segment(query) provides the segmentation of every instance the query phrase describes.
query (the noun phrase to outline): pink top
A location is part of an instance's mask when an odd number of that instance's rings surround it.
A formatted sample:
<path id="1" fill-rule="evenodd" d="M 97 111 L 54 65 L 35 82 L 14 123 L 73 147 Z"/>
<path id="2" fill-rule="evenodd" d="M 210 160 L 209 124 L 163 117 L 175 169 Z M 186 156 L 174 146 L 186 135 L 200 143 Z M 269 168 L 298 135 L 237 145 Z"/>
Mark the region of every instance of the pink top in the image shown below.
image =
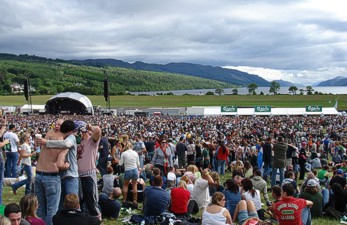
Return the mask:
<path id="1" fill-rule="evenodd" d="M 87 175 L 95 171 L 96 173 L 96 163 L 98 148 L 100 140 L 100 139 L 96 142 L 95 143 L 91 136 L 87 139 L 83 139 L 77 148 L 77 154 L 78 172 L 80 176 Z"/>

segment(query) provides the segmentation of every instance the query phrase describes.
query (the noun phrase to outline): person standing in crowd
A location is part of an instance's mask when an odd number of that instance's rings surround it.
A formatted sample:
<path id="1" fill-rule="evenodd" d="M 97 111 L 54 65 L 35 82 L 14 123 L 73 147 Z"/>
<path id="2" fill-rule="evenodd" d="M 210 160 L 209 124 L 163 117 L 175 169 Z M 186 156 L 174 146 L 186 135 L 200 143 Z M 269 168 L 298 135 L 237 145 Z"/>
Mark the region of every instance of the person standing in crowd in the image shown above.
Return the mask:
<path id="1" fill-rule="evenodd" d="M 124 165 L 124 170 L 125 170 L 124 174 L 123 195 L 123 202 L 126 202 L 126 200 L 128 192 L 128 188 L 130 180 L 132 181 L 133 198 L 133 202 L 137 205 L 137 180 L 139 177 L 139 173 L 138 171 L 140 167 L 139 156 L 132 148 L 133 148 L 132 144 L 128 140 L 125 144 L 123 153 L 122 154 L 119 163 L 120 166 Z"/>
<path id="2" fill-rule="evenodd" d="M 4 132 L 5 134 L 6 126 L 4 125 L 0 125 L 0 149 L 4 147 L 6 145 L 10 143 L 8 139 L 4 140 L 3 137 Z M 0 153 L 0 184 L 3 184 L 4 180 L 4 162 L 3 155 L 4 154 Z M 3 185 L 0 185 L 0 206 L 2 203 L 2 197 Z"/>
<path id="3" fill-rule="evenodd" d="M 299 157 L 298 162 L 300 169 L 300 173 L 299 178 L 300 180 L 304 180 L 305 173 L 306 171 L 306 166 L 305 168 L 307 159 L 306 150 L 306 146 L 307 146 L 306 142 L 302 142 L 301 145 L 302 146 L 299 152 Z"/>
<path id="4" fill-rule="evenodd" d="M 176 151 L 178 159 L 178 167 L 179 169 L 187 167 L 186 166 L 186 159 L 187 147 L 184 143 L 184 138 L 183 136 L 179 138 L 179 143 L 177 143 L 176 147 Z"/>
<path id="5" fill-rule="evenodd" d="M 155 146 L 155 136 L 151 137 L 149 137 L 151 136 L 147 137 L 147 140 L 148 141 L 144 142 L 147 153 L 148 161 L 151 161 L 154 154 Z"/>
<path id="6" fill-rule="evenodd" d="M 61 178 L 61 189 L 60 208 L 62 208 L 64 197 L 68 194 L 73 193 L 78 195 L 79 185 L 79 181 L 77 159 L 77 143 L 75 135 L 73 133 L 81 127 L 85 125 L 85 123 L 81 121 L 74 122 L 70 120 L 65 120 L 61 125 L 60 130 L 64 135 L 65 140 L 54 140 L 38 139 L 37 143 L 47 147 L 49 149 L 69 149 L 66 158 L 67 158 L 67 162 L 69 166 L 60 174 Z"/>
<path id="7" fill-rule="evenodd" d="M 218 174 L 223 175 L 225 175 L 225 165 L 226 165 L 229 154 L 229 150 L 225 145 L 225 144 L 223 140 L 221 140 L 219 141 L 218 154 L 217 152 L 218 165 L 217 170 Z"/>
<path id="8" fill-rule="evenodd" d="M 116 219 L 118 218 L 121 207 L 121 205 L 119 201 L 118 200 L 122 193 L 121 189 L 118 186 L 117 188 L 113 188 L 109 195 L 108 195 L 104 193 L 100 193 L 99 198 L 99 203 L 101 210 L 102 215 L 103 219 L 105 217 L 109 218 Z"/>
<path id="9" fill-rule="evenodd" d="M 17 164 L 19 156 L 18 153 L 18 148 L 19 140 L 18 136 L 15 132 L 16 128 L 14 124 L 10 124 L 9 126 L 9 130 L 3 135 L 3 139 L 8 140 L 9 140 L 11 146 L 11 150 L 6 152 L 6 176 L 4 177 L 16 178 L 17 176 Z"/>
<path id="10" fill-rule="evenodd" d="M 35 188 L 35 193 L 38 198 L 39 205 L 37 211 L 37 215 L 45 221 L 47 225 L 52 225 L 52 218 L 58 210 L 62 189 L 61 180 L 59 174 L 59 169 L 63 169 L 64 164 L 61 164 L 60 159 L 65 163 L 65 157 L 68 153 L 68 149 L 48 149 L 44 143 L 43 145 L 45 139 L 39 139 L 35 140 L 38 145 L 42 145 L 42 147 L 37 165 L 36 165 Z M 62 140 L 66 136 L 68 136 L 74 132 L 74 125 L 73 121 L 69 120 L 64 121 L 59 118 L 55 123 L 54 130 L 48 131 L 45 138 L 49 140 Z"/>
<path id="11" fill-rule="evenodd" d="M 101 216 L 98 204 L 98 192 L 96 172 L 96 165 L 97 155 L 99 144 L 101 137 L 101 130 L 99 126 L 93 126 L 90 124 L 86 124 L 86 126 L 80 128 L 82 135 L 81 143 L 78 146 L 77 150 L 77 154 L 78 172 L 81 184 L 82 193 L 81 202 L 82 208 L 85 206 L 90 216 Z"/>
<path id="12" fill-rule="evenodd" d="M 37 196 L 32 194 L 28 194 L 28 195 L 23 196 L 20 201 L 20 205 L 22 216 L 23 219 L 27 220 L 30 224 L 31 225 L 44 225 L 46 224 L 42 219 L 38 217 L 36 213 L 38 206 L 38 201 Z"/>
<path id="13" fill-rule="evenodd" d="M 195 165 L 195 146 L 193 138 L 188 140 L 189 144 L 187 146 L 187 161 L 188 165 Z"/>
<path id="14" fill-rule="evenodd" d="M 216 225 L 228 224 L 232 224 L 232 220 L 231 216 L 229 212 L 225 207 L 226 201 L 224 194 L 220 192 L 215 192 L 212 197 L 212 199 L 211 203 L 202 214 L 202 224 L 205 225 L 213 225 L 218 224 Z"/>
<path id="15" fill-rule="evenodd" d="M 166 212 L 170 204 L 170 197 L 168 193 L 164 190 L 161 188 L 162 184 L 162 176 L 158 175 L 154 177 L 154 186 L 148 187 L 144 190 L 144 197 L 143 212 L 145 217 L 154 216 L 159 216 L 161 213 Z"/>
<path id="16" fill-rule="evenodd" d="M 102 136 L 100 141 L 99 150 L 99 154 L 98 163 L 97 167 L 101 175 L 102 176 L 106 174 L 107 163 L 108 159 L 109 151 L 109 143 L 107 135 L 105 131 L 102 131 Z"/>
<path id="17" fill-rule="evenodd" d="M 268 137 L 266 140 L 265 144 L 263 146 L 263 177 L 265 181 L 267 181 L 269 174 L 270 176 L 271 170 L 272 154 L 272 150 L 273 146 L 272 145 L 272 141 L 271 137 Z"/>
<path id="18" fill-rule="evenodd" d="M 280 185 L 281 185 L 284 179 L 284 169 L 286 165 L 286 154 L 287 148 L 288 148 L 286 143 L 284 143 L 284 140 L 282 136 L 279 136 L 278 138 L 278 142 L 274 144 L 273 149 L 274 154 L 272 158 L 272 170 L 271 185 L 272 187 L 276 185 L 276 178 L 277 170 L 279 170 L 280 180 Z"/>
<path id="19" fill-rule="evenodd" d="M 32 176 L 31 156 L 36 154 L 36 152 L 31 153 L 31 149 L 29 145 L 30 139 L 30 135 L 26 133 L 24 133 L 21 138 L 21 147 L 19 151 L 20 155 L 21 163 L 23 166 L 23 170 L 25 171 L 27 178 L 23 180 L 17 182 L 12 185 L 12 189 L 14 194 L 16 195 L 17 189 L 22 186 L 25 185 L 25 193 L 26 195 L 30 193 L 31 192 Z"/>
<path id="20" fill-rule="evenodd" d="M 167 142 L 164 138 L 163 140 L 160 140 L 160 145 L 155 151 L 151 164 L 160 169 L 161 173 L 161 175 L 166 176 L 168 171 L 168 170 L 169 167 L 173 167 L 173 163 L 172 159 L 171 152 L 167 147 Z"/>
<path id="21" fill-rule="evenodd" d="M 146 150 L 145 146 L 142 140 L 141 139 L 141 134 L 135 134 L 134 138 L 133 149 L 134 151 L 138 153 L 139 157 L 140 166 L 141 170 L 141 175 L 144 177 L 146 177 L 144 170 L 143 171 L 144 166 L 144 162 L 145 158 Z"/>
<path id="22" fill-rule="evenodd" d="M 80 210 L 80 207 L 78 195 L 74 194 L 75 193 L 71 193 L 67 195 L 66 195 L 64 199 L 64 208 L 58 213 L 53 217 L 53 225 L 73 225 L 82 224 L 95 225 L 99 225 L 101 224 L 101 220 L 100 220 L 96 217 L 91 216 L 84 213 Z"/>

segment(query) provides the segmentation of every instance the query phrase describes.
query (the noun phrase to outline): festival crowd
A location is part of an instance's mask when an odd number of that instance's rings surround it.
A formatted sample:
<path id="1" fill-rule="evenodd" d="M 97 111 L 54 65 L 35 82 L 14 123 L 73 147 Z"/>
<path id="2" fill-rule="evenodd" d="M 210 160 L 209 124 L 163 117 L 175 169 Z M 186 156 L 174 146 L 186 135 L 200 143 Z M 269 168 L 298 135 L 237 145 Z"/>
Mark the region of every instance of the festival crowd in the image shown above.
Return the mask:
<path id="1" fill-rule="evenodd" d="M 0 224 L 40 225 L 101 224 L 103 218 L 118 220 L 119 215 L 132 209 L 142 210 L 141 214 L 128 215 L 133 223 L 159 224 L 159 218 L 167 224 L 230 224 L 237 223 L 241 225 L 262 224 L 311 224 L 312 219 L 325 216 L 335 218 L 342 223 L 347 223 L 346 211 L 347 197 L 346 175 L 347 119 L 343 116 L 267 116 L 251 117 L 247 116 L 185 117 L 172 117 L 168 116 L 152 117 L 117 116 L 65 115 L 8 115 L 1 118 L 0 145 L 3 151 L 0 158 L 0 204 L 3 204 L 3 186 L 8 186 L 14 195 L 21 193 L 17 190 L 24 186 L 24 193 L 19 202 L 7 202 L 0 220 Z"/>

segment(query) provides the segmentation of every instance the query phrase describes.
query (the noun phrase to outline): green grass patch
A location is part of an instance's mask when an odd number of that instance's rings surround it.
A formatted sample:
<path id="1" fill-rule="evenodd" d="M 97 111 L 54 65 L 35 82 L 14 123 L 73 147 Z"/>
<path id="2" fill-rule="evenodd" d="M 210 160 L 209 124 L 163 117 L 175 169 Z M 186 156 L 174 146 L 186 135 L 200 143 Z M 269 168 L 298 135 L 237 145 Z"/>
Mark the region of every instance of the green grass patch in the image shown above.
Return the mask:
<path id="1" fill-rule="evenodd" d="M 210 106 L 233 105 L 240 107 L 253 107 L 257 105 L 270 105 L 273 107 L 304 107 L 307 105 L 320 105 L 324 107 L 333 107 L 335 103 L 335 99 L 338 98 L 338 110 L 347 110 L 347 95 L 287 95 L 255 95 L 257 96 L 249 95 L 228 95 L 216 96 L 218 95 L 208 96 L 187 95 L 183 96 L 133 96 L 125 95 L 123 96 L 110 96 L 111 108 L 118 107 L 180 107 L 203 106 Z M 7 106 L 21 106 L 26 104 L 24 96 L 0 96 L 0 105 Z M 41 95 L 39 96 L 32 96 L 32 104 L 44 104 L 53 96 L 47 95 Z M 93 95 L 88 96 L 93 105 L 100 105 L 105 108 L 106 104 L 103 96 L 98 96 Z"/>

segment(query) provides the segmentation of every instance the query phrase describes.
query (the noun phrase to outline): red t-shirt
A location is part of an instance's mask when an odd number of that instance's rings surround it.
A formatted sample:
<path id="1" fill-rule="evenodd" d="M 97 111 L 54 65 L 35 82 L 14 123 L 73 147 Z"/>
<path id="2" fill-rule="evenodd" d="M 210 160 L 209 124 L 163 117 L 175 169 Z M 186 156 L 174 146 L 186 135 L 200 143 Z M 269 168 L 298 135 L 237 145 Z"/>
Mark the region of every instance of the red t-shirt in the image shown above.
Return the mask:
<path id="1" fill-rule="evenodd" d="M 180 214 L 184 214 L 188 212 L 188 204 L 190 197 L 190 193 L 189 191 L 184 189 L 184 188 L 179 187 L 177 188 L 173 188 L 171 191 L 171 210 L 173 213 Z"/>
<path id="2" fill-rule="evenodd" d="M 221 147 L 218 147 L 218 153 L 217 158 L 220 160 L 227 160 L 229 153 L 228 148 L 225 147 L 225 151 L 224 154 Z"/>
<path id="3" fill-rule="evenodd" d="M 306 201 L 305 199 L 290 197 L 288 198 L 282 198 L 282 200 L 276 203 L 275 208 L 275 212 L 280 225 L 303 225 L 301 215 L 302 211 L 306 206 Z"/>

